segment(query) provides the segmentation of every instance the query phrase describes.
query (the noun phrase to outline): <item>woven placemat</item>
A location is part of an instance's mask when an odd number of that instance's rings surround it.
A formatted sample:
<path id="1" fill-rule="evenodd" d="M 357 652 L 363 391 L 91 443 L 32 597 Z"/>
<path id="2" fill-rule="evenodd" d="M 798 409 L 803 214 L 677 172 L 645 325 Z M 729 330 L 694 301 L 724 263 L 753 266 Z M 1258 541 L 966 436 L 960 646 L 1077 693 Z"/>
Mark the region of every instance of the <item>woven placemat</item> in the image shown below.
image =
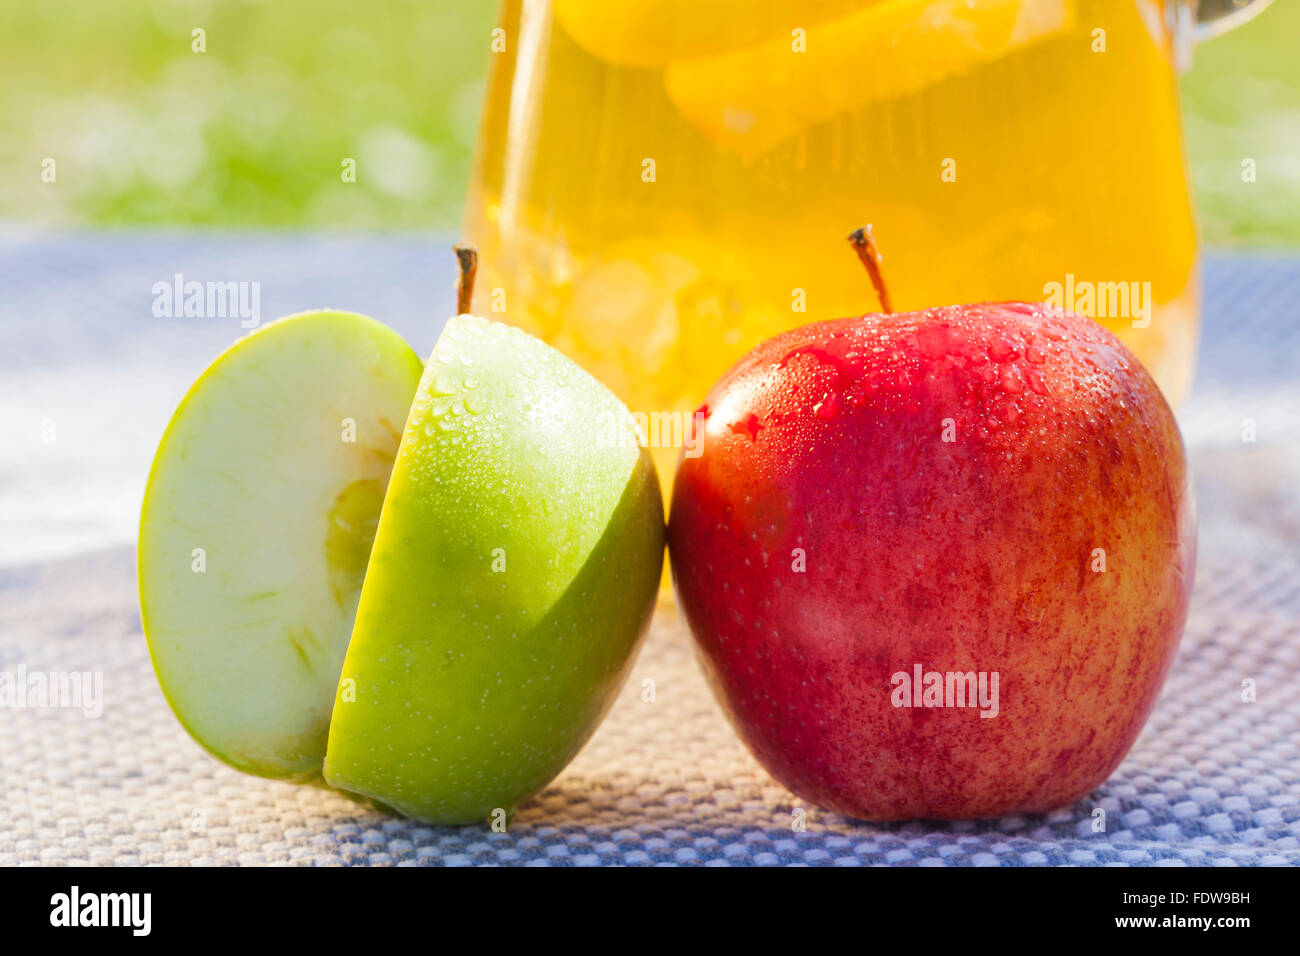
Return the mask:
<path id="1" fill-rule="evenodd" d="M 508 832 L 431 827 L 375 812 L 330 792 L 247 777 L 210 758 L 180 729 L 157 688 L 133 604 L 133 553 L 118 549 L 50 565 L 4 593 L 0 669 L 102 671 L 103 715 L 94 720 L 69 710 L 20 711 L 3 714 L 0 864 L 302 863 L 525 863 L 539 865 L 694 863 L 738 864 L 935 865 L 1170 863 L 1217 865 L 1300 862 L 1300 700 L 1294 692 L 1300 663 L 1294 568 L 1243 567 L 1204 579 L 1179 659 L 1145 732 L 1115 775 L 1088 799 L 1055 814 L 974 823 L 870 825 L 807 807 L 805 831 L 792 828 L 798 800 L 764 774 L 732 733 L 704 684 L 675 609 L 662 606 L 629 682 L 604 724 L 570 767 L 517 815 Z M 1257 704 L 1240 702 L 1240 679 L 1250 676 L 1260 688 Z M 1092 833 L 1093 808 L 1107 810 L 1107 833 Z M 642 681 L 655 681 L 654 702 L 644 700 Z"/>

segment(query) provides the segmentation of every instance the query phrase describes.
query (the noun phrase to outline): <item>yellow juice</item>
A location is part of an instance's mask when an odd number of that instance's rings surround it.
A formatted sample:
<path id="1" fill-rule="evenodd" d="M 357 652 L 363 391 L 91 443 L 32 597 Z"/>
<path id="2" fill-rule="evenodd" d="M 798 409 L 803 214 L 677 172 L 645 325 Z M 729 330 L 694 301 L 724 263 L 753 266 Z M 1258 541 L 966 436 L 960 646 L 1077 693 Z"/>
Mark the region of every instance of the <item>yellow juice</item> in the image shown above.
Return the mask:
<path id="1" fill-rule="evenodd" d="M 549 0 L 505 0 L 466 230 L 482 251 L 477 308 L 538 334 L 594 373 L 637 412 L 692 412 L 721 373 L 755 343 L 798 324 L 877 310 L 873 289 L 845 238 L 858 225 L 873 223 L 895 310 L 998 299 L 1053 300 L 1092 315 L 1119 333 L 1176 403 L 1189 385 L 1197 329 L 1196 234 L 1185 175 L 1175 75 L 1159 4 L 1144 0 Z M 677 448 L 654 449 L 664 482 L 671 482 Z"/>

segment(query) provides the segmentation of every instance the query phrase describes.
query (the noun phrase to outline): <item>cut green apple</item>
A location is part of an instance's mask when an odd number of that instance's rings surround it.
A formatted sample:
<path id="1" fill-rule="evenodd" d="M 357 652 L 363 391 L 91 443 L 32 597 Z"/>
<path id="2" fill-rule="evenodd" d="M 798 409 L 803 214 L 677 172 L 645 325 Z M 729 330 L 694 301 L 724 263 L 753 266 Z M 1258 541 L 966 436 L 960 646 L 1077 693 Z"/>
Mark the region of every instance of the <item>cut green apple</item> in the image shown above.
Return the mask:
<path id="1" fill-rule="evenodd" d="M 142 616 L 158 678 L 178 719 L 206 749 L 239 769 L 266 776 L 327 784 L 427 821 L 466 824 L 505 814 L 552 779 L 579 750 L 614 700 L 649 624 L 662 566 L 665 532 L 659 482 L 627 409 L 601 384 L 554 349 L 516 329 L 464 314 L 449 320 L 423 373 L 419 359 L 396 334 L 367 318 L 341 313 L 310 313 L 281 320 L 241 341 L 216 360 L 182 402 L 160 445 L 145 497 L 139 548 Z M 461 248 L 461 312 L 466 312 L 476 257 Z"/>
<path id="2" fill-rule="evenodd" d="M 281 319 L 236 342 L 211 365 L 181 402 L 160 444 L 145 493 L 138 550 L 142 620 L 158 679 L 175 714 L 191 734 L 214 755 L 248 773 L 307 782 L 319 779 L 333 702 L 363 577 L 401 429 L 421 374 L 420 359 L 396 333 L 372 319 L 350 313 L 310 312 Z"/>
<path id="3" fill-rule="evenodd" d="M 449 320 L 426 366 L 403 434 L 373 548 L 331 724 L 323 774 L 327 782 L 433 823 L 462 824 L 506 814 L 552 779 L 579 750 L 607 710 L 626 675 L 650 619 L 664 555 L 663 506 L 654 467 L 623 404 L 599 382 L 554 349 L 516 329 L 465 314 Z"/>

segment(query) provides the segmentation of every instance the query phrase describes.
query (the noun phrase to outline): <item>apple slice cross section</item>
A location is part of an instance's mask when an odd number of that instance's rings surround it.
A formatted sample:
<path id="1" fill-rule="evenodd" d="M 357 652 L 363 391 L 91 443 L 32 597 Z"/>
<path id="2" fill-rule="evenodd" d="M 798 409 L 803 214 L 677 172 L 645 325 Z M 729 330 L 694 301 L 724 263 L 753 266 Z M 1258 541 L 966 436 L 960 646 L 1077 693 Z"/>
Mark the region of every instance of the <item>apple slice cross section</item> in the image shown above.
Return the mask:
<path id="1" fill-rule="evenodd" d="M 423 368 L 418 357 L 396 333 L 370 318 L 343 312 L 307 312 L 281 319 L 236 342 L 216 359 L 182 400 L 159 446 L 145 494 L 138 549 L 142 620 L 159 683 L 181 723 L 209 752 L 246 773 L 305 782 L 319 781 L 331 712 L 362 581 L 404 419 Z"/>
<path id="2" fill-rule="evenodd" d="M 580 749 L 609 707 L 631 666 L 652 612 L 663 560 L 665 529 L 658 479 L 625 406 L 593 377 L 555 350 L 517 329 L 465 314 L 450 318 L 426 366 L 407 420 L 372 550 L 330 727 L 323 774 L 329 784 L 382 802 L 420 820 L 448 824 L 478 823 L 515 807 L 550 781 Z"/>

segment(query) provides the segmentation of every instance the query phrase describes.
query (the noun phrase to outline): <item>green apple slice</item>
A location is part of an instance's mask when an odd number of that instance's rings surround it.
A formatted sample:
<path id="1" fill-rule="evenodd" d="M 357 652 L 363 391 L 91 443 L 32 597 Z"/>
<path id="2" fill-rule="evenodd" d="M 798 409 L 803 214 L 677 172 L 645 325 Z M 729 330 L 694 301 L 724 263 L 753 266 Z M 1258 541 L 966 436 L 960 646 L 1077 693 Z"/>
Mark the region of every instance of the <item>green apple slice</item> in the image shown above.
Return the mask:
<path id="1" fill-rule="evenodd" d="M 331 722 L 323 775 L 329 784 L 382 802 L 416 819 L 460 825 L 506 814 L 553 778 L 579 750 L 608 708 L 630 667 L 651 616 L 664 555 L 663 505 L 653 463 L 639 443 L 628 410 L 604 386 L 554 349 L 516 329 L 464 314 L 450 319 L 429 359 L 405 427 L 374 543 Z"/>
<path id="2" fill-rule="evenodd" d="M 166 697 L 181 723 L 208 751 L 246 773 L 305 782 L 319 780 L 333 702 L 373 536 L 404 419 L 423 368 L 418 357 L 396 333 L 371 318 L 340 312 L 309 312 L 281 319 L 240 340 L 217 358 L 185 396 L 166 431 L 154 461 L 144 499 L 138 551 L 142 618 L 155 670 Z"/>

